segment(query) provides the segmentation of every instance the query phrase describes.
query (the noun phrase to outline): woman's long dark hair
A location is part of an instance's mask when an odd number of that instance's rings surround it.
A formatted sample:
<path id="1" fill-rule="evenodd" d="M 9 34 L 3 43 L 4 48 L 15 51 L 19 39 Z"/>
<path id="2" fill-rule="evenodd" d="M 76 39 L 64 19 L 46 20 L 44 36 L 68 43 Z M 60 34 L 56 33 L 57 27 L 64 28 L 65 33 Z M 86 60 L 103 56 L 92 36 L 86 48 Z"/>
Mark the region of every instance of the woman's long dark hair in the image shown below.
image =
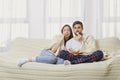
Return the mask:
<path id="1" fill-rule="evenodd" d="M 66 24 L 62 27 L 61 32 L 62 34 L 65 27 L 69 27 L 70 31 L 70 35 L 68 39 L 66 40 L 64 37 L 64 46 L 65 46 L 67 41 L 72 38 L 73 38 L 73 35 L 72 30 L 70 26 L 71 25 Z"/>

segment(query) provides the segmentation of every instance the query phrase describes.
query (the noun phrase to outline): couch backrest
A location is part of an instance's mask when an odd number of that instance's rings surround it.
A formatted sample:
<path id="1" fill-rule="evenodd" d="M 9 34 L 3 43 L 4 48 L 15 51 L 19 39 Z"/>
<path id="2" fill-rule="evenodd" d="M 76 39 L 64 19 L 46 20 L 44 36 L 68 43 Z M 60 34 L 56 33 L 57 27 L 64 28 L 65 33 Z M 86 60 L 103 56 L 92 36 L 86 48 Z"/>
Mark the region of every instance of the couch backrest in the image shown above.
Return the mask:
<path id="1" fill-rule="evenodd" d="M 40 51 L 51 45 L 52 41 L 51 40 L 43 39 L 30 39 L 22 38 L 19 38 L 15 39 L 12 43 L 12 45 L 9 52 L 11 53 L 9 54 L 17 55 L 15 56 L 20 55 L 21 55 L 29 57 L 30 55 L 30 57 L 34 56 L 39 55 Z M 101 50 L 104 50 L 109 52 L 113 52 L 120 51 L 120 40 L 117 38 L 116 38 L 112 37 L 114 38 L 110 38 L 98 39 L 96 40 L 97 44 L 97 48 Z"/>
<path id="2" fill-rule="evenodd" d="M 96 40 L 97 44 L 97 48 L 103 50 L 110 52 L 116 52 L 120 50 L 120 40 L 118 38 L 114 37 L 108 37 L 110 38 L 98 39 Z"/>
<path id="3" fill-rule="evenodd" d="M 46 48 L 51 45 L 51 40 L 43 39 L 30 39 L 22 38 L 18 38 L 16 39 L 12 42 L 10 50 L 9 49 L 10 54 L 16 55 L 20 55 L 29 56 L 27 57 L 32 56 L 39 55 L 39 54 L 41 50 Z"/>

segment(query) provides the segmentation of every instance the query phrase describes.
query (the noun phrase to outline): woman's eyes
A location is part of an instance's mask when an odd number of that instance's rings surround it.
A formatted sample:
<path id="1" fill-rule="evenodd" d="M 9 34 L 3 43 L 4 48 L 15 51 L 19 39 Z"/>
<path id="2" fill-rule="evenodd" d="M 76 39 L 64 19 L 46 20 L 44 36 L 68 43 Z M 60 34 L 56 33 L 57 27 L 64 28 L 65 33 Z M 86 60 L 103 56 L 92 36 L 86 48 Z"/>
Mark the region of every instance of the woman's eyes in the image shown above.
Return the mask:
<path id="1" fill-rule="evenodd" d="M 63 30 L 66 31 L 71 31 L 69 30 Z"/>

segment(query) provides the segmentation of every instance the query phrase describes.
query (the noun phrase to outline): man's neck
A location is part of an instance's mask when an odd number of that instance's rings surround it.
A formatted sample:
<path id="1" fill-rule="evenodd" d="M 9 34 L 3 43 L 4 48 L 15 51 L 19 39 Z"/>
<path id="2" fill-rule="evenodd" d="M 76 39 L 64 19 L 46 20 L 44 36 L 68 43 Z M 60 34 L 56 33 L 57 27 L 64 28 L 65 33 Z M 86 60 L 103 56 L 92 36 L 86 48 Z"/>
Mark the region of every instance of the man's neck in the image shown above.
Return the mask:
<path id="1" fill-rule="evenodd" d="M 83 38 L 82 35 L 80 39 L 79 37 L 75 35 L 74 38 L 78 41 L 82 42 Z"/>

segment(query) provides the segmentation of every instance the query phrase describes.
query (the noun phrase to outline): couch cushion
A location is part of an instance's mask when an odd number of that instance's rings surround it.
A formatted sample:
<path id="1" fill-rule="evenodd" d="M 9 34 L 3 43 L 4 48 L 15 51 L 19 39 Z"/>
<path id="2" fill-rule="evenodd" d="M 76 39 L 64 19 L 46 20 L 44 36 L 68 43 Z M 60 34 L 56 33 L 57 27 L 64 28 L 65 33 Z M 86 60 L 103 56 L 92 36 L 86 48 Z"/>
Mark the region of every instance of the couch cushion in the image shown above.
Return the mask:
<path id="1" fill-rule="evenodd" d="M 97 42 L 97 48 L 101 50 L 104 50 L 110 52 L 115 52 L 119 50 L 120 50 L 120 40 L 118 38 L 114 37 L 108 37 L 110 38 L 98 39 Z"/>
<path id="2" fill-rule="evenodd" d="M 28 56 L 32 57 L 38 55 L 39 55 L 40 51 L 43 49 L 44 49 L 49 46 L 53 43 L 51 40 L 43 39 L 30 39 L 22 38 L 19 38 L 15 39 L 12 43 L 12 45 L 9 52 L 14 55 L 19 56 L 19 55 L 25 57 L 30 57 Z M 112 37 L 111 38 L 97 39 L 96 43 L 97 41 L 97 47 L 98 49 L 103 50 L 110 52 L 116 52 L 117 55 L 119 53 L 120 55 L 119 51 L 120 53 L 119 49 L 120 51 L 120 40 L 118 38 Z"/>
<path id="3" fill-rule="evenodd" d="M 46 48 L 47 47 L 51 45 L 51 40 L 43 39 L 30 39 L 22 38 L 18 38 L 14 40 L 11 45 L 10 51 L 9 51 L 11 55 L 13 54 L 14 55 L 18 55 L 16 56 L 23 55 L 23 57 L 28 56 L 26 57 L 36 56 L 34 55 L 39 55 L 39 54 L 41 50 Z"/>

